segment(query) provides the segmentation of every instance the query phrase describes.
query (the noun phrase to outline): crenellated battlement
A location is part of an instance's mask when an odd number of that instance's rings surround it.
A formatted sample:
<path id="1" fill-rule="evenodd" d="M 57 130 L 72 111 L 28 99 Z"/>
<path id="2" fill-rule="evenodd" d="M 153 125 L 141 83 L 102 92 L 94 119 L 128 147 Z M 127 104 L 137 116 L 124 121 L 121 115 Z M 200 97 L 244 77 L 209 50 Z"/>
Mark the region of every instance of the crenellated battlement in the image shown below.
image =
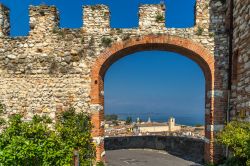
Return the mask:
<path id="1" fill-rule="evenodd" d="M 108 6 L 102 5 L 97 5 L 93 6 L 84 6 L 83 9 L 84 13 L 83 18 L 84 25 L 83 28 L 84 32 L 95 33 L 106 33 L 110 32 L 110 11 Z"/>
<path id="2" fill-rule="evenodd" d="M 29 12 L 30 22 L 29 20 L 30 27 L 30 31 L 29 35 L 35 38 L 38 36 L 49 36 L 54 31 L 60 29 L 59 26 L 60 21 L 59 17 L 59 13 L 56 7 L 54 6 L 40 5 L 42 6 L 29 6 Z M 111 13 L 108 6 L 100 4 L 101 5 L 88 6 L 83 6 L 83 25 L 81 29 L 83 33 L 103 33 L 101 34 L 110 33 L 112 30 L 110 23 Z M 165 23 L 167 18 L 165 16 L 166 6 L 163 4 L 144 4 L 139 6 L 138 12 L 139 16 L 139 25 L 138 30 L 150 33 L 160 33 L 167 30 Z M 200 27 L 208 29 L 209 22 L 209 1 L 198 0 L 195 7 L 196 15 L 196 28 Z M 9 14 L 9 9 L 2 4 L 0 6 L 0 37 L 8 36 L 10 31 Z"/>
<path id="3" fill-rule="evenodd" d="M 39 74 L 59 74 L 64 75 L 65 73 L 72 74 L 78 74 L 86 70 L 82 67 L 84 66 L 88 69 L 88 65 L 92 64 L 96 57 L 114 44 L 121 42 L 126 42 L 132 39 L 139 40 L 144 36 L 150 35 L 158 37 L 161 36 L 176 36 L 184 39 L 188 39 L 201 45 L 208 50 L 212 55 L 220 57 L 227 57 L 227 52 L 218 45 L 227 45 L 227 34 L 223 31 L 224 27 L 224 10 L 225 6 L 218 1 L 202 0 L 197 0 L 195 7 L 196 15 L 195 26 L 188 28 L 166 28 L 165 23 L 167 19 L 165 15 L 167 7 L 163 4 L 146 4 L 140 5 L 138 10 L 139 18 L 139 26 L 134 28 L 110 28 L 110 22 L 111 14 L 108 6 L 105 5 L 83 6 L 83 27 L 76 29 L 67 29 L 59 27 L 60 20 L 58 9 L 54 6 L 41 5 L 29 7 L 30 27 L 30 31 L 28 37 L 9 37 L 10 28 L 9 19 L 9 9 L 3 5 L 0 5 L 0 75 L 9 74 L 30 74 L 34 75 Z"/>
<path id="4" fill-rule="evenodd" d="M 195 27 L 202 27 L 207 29 L 209 28 L 210 20 L 210 12 L 209 14 L 210 1 L 204 0 L 197 0 L 195 4 Z"/>
<path id="5" fill-rule="evenodd" d="M 168 19 L 165 14 L 167 7 L 163 4 L 148 4 L 140 5 L 138 10 L 139 18 L 138 28 L 111 28 L 110 24 L 111 14 L 108 6 L 103 5 L 83 6 L 83 24 L 81 28 L 60 28 L 59 12 L 55 6 L 29 6 L 30 28 L 29 36 L 23 37 L 9 37 L 10 31 L 9 9 L 0 3 L 0 103 L 6 107 L 3 117 L 7 119 L 11 114 L 20 113 L 28 120 L 35 114 L 48 115 L 54 120 L 57 114 L 71 106 L 75 107 L 77 111 L 83 111 L 92 113 L 92 119 L 94 126 L 92 135 L 97 145 L 97 160 L 101 160 L 104 154 L 103 149 L 103 110 L 104 90 L 103 77 L 110 66 L 124 56 L 140 51 L 154 50 L 171 51 L 182 54 L 197 63 L 201 68 L 206 79 L 205 111 L 206 135 L 206 144 L 205 161 L 215 162 L 221 154 L 214 145 L 214 133 L 222 127 L 225 121 L 225 112 L 227 108 L 229 73 L 229 44 L 230 39 L 225 25 L 226 11 L 227 6 L 221 0 L 196 0 L 194 26 L 187 28 L 167 28 L 165 23 Z M 247 48 L 249 34 L 247 27 L 250 18 L 246 16 L 248 10 L 242 10 L 246 6 L 244 0 L 235 6 L 236 10 L 234 14 L 235 18 L 234 41 L 234 50 L 239 62 L 239 67 L 242 77 L 236 78 L 243 80 L 239 84 L 235 84 L 234 87 L 240 94 L 243 83 L 247 88 L 249 80 L 249 52 Z M 237 109 L 249 107 L 249 101 L 244 91 L 241 98 L 235 92 L 234 96 L 236 105 L 240 99 L 243 103 L 237 105 Z M 245 88 L 248 93 L 249 89 Z"/>
<path id="6" fill-rule="evenodd" d="M 30 26 L 30 35 L 34 35 L 38 34 L 39 36 L 42 32 L 42 34 L 51 33 L 55 28 L 59 28 L 59 14 L 56 7 L 54 6 L 40 5 L 42 6 L 30 6 L 29 9 L 30 22 L 29 20 Z"/>
<path id="7" fill-rule="evenodd" d="M 149 30 L 153 27 L 154 29 L 163 30 L 165 29 L 165 5 L 163 4 L 160 4 L 156 5 L 141 5 L 139 8 L 139 28 L 143 30 Z"/>
<path id="8" fill-rule="evenodd" d="M 0 4 L 0 37 L 4 36 L 8 36 L 10 32 L 10 28 L 9 9 L 5 6 L 2 4 Z"/>

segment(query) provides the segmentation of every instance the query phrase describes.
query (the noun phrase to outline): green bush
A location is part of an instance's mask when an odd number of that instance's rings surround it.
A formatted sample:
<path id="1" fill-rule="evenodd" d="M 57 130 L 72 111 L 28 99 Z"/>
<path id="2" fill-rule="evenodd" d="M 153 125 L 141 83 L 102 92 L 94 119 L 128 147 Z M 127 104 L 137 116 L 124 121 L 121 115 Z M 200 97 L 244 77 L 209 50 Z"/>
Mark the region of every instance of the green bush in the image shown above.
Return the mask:
<path id="1" fill-rule="evenodd" d="M 6 123 L 4 119 L 0 117 L 0 127 L 4 125 L 6 124 L 4 123 Z M 4 108 L 3 104 L 0 103 L 0 115 L 4 112 Z"/>
<path id="2" fill-rule="evenodd" d="M 233 152 L 233 156 L 226 161 L 225 165 L 230 166 L 230 165 L 235 166 L 250 166 L 250 123 L 246 122 L 232 121 L 225 127 L 223 131 L 218 134 L 218 138 L 217 138 L 219 142 L 229 147 L 229 149 Z"/>
<path id="3" fill-rule="evenodd" d="M 202 27 L 198 26 L 198 28 L 196 32 L 196 35 L 201 36 L 203 33 L 204 29 Z"/>
<path id="4" fill-rule="evenodd" d="M 156 18 L 156 22 L 163 22 L 165 19 L 163 15 L 159 13 L 160 14 L 157 14 Z"/>
<path id="5" fill-rule="evenodd" d="M 3 104 L 0 103 L 0 114 L 2 114 L 4 110 L 4 108 Z"/>
<path id="6" fill-rule="evenodd" d="M 99 162 L 95 165 L 98 166 L 104 166 L 106 165 L 102 162 Z"/>
<path id="7" fill-rule="evenodd" d="M 53 165 L 62 166 L 69 166 L 73 164 L 73 154 L 74 150 L 78 150 L 79 154 L 79 158 L 81 165 L 91 165 L 95 157 L 95 153 L 94 146 L 91 139 L 91 125 L 90 118 L 87 114 L 81 113 L 77 114 L 73 108 L 70 109 L 59 115 L 56 123 L 53 128 L 48 126 L 52 121 L 47 117 L 34 116 L 31 122 L 24 122 L 21 115 L 14 115 L 9 119 L 8 126 L 0 135 L 0 166 L 55 166 Z"/>
<path id="8" fill-rule="evenodd" d="M 102 39 L 102 45 L 105 47 L 110 47 L 112 42 L 114 41 L 110 38 L 104 37 Z"/>

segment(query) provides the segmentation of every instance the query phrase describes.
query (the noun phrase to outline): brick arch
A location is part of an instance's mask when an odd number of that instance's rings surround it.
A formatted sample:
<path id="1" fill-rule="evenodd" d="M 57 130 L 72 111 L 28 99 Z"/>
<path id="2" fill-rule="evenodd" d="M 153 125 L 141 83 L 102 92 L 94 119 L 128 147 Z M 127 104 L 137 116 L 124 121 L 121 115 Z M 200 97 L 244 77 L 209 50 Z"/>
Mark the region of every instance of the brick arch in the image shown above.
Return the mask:
<path id="1" fill-rule="evenodd" d="M 214 89 L 215 69 L 215 61 L 213 56 L 208 50 L 198 43 L 196 43 L 191 40 L 178 37 L 174 36 L 164 35 L 158 36 L 152 35 L 148 35 L 138 38 L 132 38 L 126 41 L 119 42 L 115 43 L 98 56 L 91 69 L 91 91 L 90 95 L 91 99 L 91 104 L 95 109 L 92 114 L 92 122 L 94 127 L 92 133 L 94 140 L 98 140 L 97 150 L 97 160 L 102 160 L 102 156 L 104 149 L 104 145 L 101 141 L 104 135 L 104 129 L 102 125 L 104 118 L 104 112 L 103 108 L 104 104 L 104 98 L 103 94 L 104 84 L 104 77 L 107 70 L 112 64 L 120 59 L 125 56 L 140 51 L 152 50 L 169 51 L 178 53 L 187 57 L 194 61 L 199 65 L 203 72 L 205 77 L 206 83 L 206 104 L 212 104 L 213 101 L 208 99 L 207 96 L 208 92 Z M 213 146 L 209 142 L 205 147 L 204 157 L 206 161 L 213 161 Z M 205 123 L 206 125 L 211 123 L 211 121 L 214 109 L 212 107 L 209 114 L 205 116 Z M 209 131 L 208 133 L 206 130 L 206 138 L 213 140 L 213 133 Z"/>

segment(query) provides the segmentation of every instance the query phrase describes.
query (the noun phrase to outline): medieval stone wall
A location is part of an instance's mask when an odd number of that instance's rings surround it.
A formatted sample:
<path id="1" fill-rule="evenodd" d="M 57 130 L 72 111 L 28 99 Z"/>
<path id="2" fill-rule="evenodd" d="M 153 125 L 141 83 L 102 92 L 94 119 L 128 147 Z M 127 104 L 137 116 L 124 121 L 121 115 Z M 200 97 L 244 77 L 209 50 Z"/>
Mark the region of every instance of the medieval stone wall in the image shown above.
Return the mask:
<path id="1" fill-rule="evenodd" d="M 9 14 L 9 10 L 8 8 L 1 4 L 0 5 L 0 36 L 9 35 L 10 29 Z"/>
<path id="2" fill-rule="evenodd" d="M 250 121 L 250 0 L 234 0 L 233 19 L 233 28 L 234 26 L 233 35 L 233 62 L 232 66 L 233 70 L 232 81 L 232 104 L 233 106 L 231 114 L 231 118 L 238 117 Z"/>
<path id="3" fill-rule="evenodd" d="M 226 67 L 222 66 L 227 65 L 226 58 L 226 47 L 227 40 L 226 36 L 217 37 L 223 21 L 223 17 L 218 15 L 222 14 L 217 4 L 213 4 L 210 8 L 207 2 L 200 1 L 197 5 L 197 25 L 192 28 L 185 28 L 181 29 L 175 28 L 165 28 L 165 20 L 157 20 L 157 15 L 165 17 L 165 5 L 142 5 L 139 10 L 140 19 L 139 28 L 133 29 L 120 29 L 110 28 L 110 13 L 107 6 L 101 5 L 84 7 L 84 25 L 82 29 L 63 29 L 58 27 L 59 19 L 58 13 L 55 7 L 51 6 L 30 6 L 30 32 L 28 37 L 17 37 L 13 38 L 8 36 L 9 28 L 8 12 L 5 7 L 1 6 L 0 19 L 2 26 L 0 28 L 3 33 L 0 39 L 0 73 L 1 79 L 0 83 L 1 87 L 0 93 L 1 101 L 5 106 L 8 113 L 15 112 L 33 112 L 33 114 L 45 110 L 55 112 L 57 108 L 62 108 L 70 104 L 78 109 L 89 111 L 90 71 L 91 67 L 97 56 L 113 43 L 127 40 L 131 38 L 138 38 L 140 41 L 140 37 L 151 34 L 160 35 L 171 35 L 189 39 L 197 43 L 201 44 L 211 52 L 217 59 L 218 66 L 222 68 L 220 74 L 226 81 Z M 212 18 L 204 19 L 201 15 Z M 211 28 L 210 21 L 214 22 Z M 227 87 L 224 84 L 223 88 Z"/>
<path id="4" fill-rule="evenodd" d="M 206 115 L 206 138 L 207 160 L 213 161 L 215 156 L 220 154 L 220 152 L 215 152 L 214 143 L 214 133 L 223 127 L 225 120 L 225 115 L 227 108 L 228 64 L 228 36 L 225 29 L 225 15 L 226 5 L 218 1 L 197 0 L 195 8 L 196 14 L 195 26 L 190 28 L 165 28 L 165 7 L 163 4 L 155 5 L 141 5 L 139 9 L 139 27 L 131 29 L 119 29 L 110 27 L 110 11 L 106 5 L 86 6 L 83 9 L 83 27 L 78 29 L 67 29 L 59 28 L 59 16 L 56 7 L 50 6 L 30 6 L 30 32 L 28 36 L 24 37 L 9 37 L 9 12 L 7 8 L 0 4 L 0 102 L 5 106 L 5 112 L 4 117 L 7 119 L 11 114 L 20 113 L 24 115 L 25 119 L 29 120 L 34 114 L 47 115 L 54 119 L 57 113 L 66 109 L 70 106 L 75 107 L 77 111 L 85 111 L 93 114 L 98 112 L 97 116 L 93 116 L 94 130 L 93 134 L 96 144 L 100 145 L 100 149 L 97 151 L 98 161 L 103 154 L 103 145 L 103 104 L 100 102 L 95 103 L 91 97 L 91 83 L 96 81 L 91 76 L 93 66 L 101 55 L 107 55 L 111 52 L 110 48 L 118 52 L 120 47 L 111 47 L 114 45 L 119 46 L 129 44 L 133 41 L 144 45 L 158 39 L 167 43 L 168 39 L 175 39 L 175 42 L 184 47 L 169 48 L 169 51 L 182 52 L 186 49 L 195 49 L 202 48 L 201 51 L 209 53 L 207 61 L 196 61 L 201 67 L 207 80 L 205 115 Z M 160 48 L 153 44 L 148 48 L 142 48 L 149 50 L 156 50 Z M 191 52 L 189 58 L 196 60 L 199 55 L 192 55 Z M 104 95 L 103 91 L 97 91 L 95 96 Z M 103 64 L 99 64 L 107 69 L 111 63 Z M 205 70 L 208 65 L 212 66 L 211 71 Z M 133 50 L 128 50 L 127 54 L 133 52 Z M 103 84 L 96 82 L 102 86 Z M 245 66 L 250 63 L 245 63 Z"/>

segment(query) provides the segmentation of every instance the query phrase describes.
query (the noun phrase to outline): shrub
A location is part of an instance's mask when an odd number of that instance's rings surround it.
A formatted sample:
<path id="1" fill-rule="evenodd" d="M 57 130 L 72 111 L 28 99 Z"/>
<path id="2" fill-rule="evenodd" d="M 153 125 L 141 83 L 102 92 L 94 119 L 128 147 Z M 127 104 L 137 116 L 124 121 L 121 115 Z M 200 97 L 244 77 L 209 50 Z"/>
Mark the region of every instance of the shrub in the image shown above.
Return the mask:
<path id="1" fill-rule="evenodd" d="M 233 151 L 233 156 L 226 161 L 226 165 L 230 166 L 231 165 L 238 166 L 236 165 L 243 166 L 250 166 L 250 123 L 248 122 L 232 121 L 225 127 L 223 131 L 218 134 L 218 138 L 217 138 L 219 142 L 229 147 L 229 149 Z"/>
<path id="2" fill-rule="evenodd" d="M 165 19 L 163 15 L 161 14 L 157 14 L 156 18 L 156 22 L 163 22 Z"/>
<path id="3" fill-rule="evenodd" d="M 106 165 L 102 162 L 99 162 L 95 165 L 98 166 L 104 166 Z"/>
<path id="4" fill-rule="evenodd" d="M 204 29 L 203 28 L 199 26 L 196 32 L 196 36 L 197 35 L 199 36 L 203 34 Z"/>
<path id="5" fill-rule="evenodd" d="M 4 108 L 3 104 L 0 103 L 0 115 L 4 112 Z M 0 117 L 0 127 L 6 123 L 4 119 Z"/>
<path id="6" fill-rule="evenodd" d="M 4 106 L 1 102 L 0 105 L 0 116 L 4 111 Z"/>
<path id="7" fill-rule="evenodd" d="M 122 29 L 118 29 L 117 32 L 119 34 L 123 33 L 123 30 Z"/>
<path id="8" fill-rule="evenodd" d="M 212 32 L 210 32 L 209 35 L 209 37 L 214 37 L 214 33 Z"/>
<path id="9" fill-rule="evenodd" d="M 51 123 L 51 119 L 45 116 L 42 117 L 38 116 L 33 117 L 32 121 L 28 122 L 23 121 L 21 115 L 14 115 L 9 119 L 8 126 L 0 135 L 0 166 L 7 166 L 11 165 L 20 166 L 46 166 L 59 165 L 68 166 L 72 165 L 73 159 L 73 153 L 76 149 L 79 153 L 79 160 L 82 165 L 91 165 L 95 156 L 94 146 L 91 140 L 91 133 L 90 135 L 91 125 L 90 118 L 87 114 L 81 113 L 77 114 L 73 108 L 70 109 L 59 115 L 56 123 L 53 129 L 47 126 Z"/>
<path id="10" fill-rule="evenodd" d="M 129 39 L 130 38 L 130 34 L 124 34 L 122 37 L 123 42 L 124 41 Z"/>
<path id="11" fill-rule="evenodd" d="M 57 34 L 63 38 L 65 38 L 66 34 L 66 31 L 64 29 L 60 29 L 56 27 L 57 28 L 53 28 L 52 33 Z"/>
<path id="12" fill-rule="evenodd" d="M 111 38 L 103 37 L 102 40 L 102 44 L 104 47 L 108 47 L 111 46 L 112 40 Z"/>

